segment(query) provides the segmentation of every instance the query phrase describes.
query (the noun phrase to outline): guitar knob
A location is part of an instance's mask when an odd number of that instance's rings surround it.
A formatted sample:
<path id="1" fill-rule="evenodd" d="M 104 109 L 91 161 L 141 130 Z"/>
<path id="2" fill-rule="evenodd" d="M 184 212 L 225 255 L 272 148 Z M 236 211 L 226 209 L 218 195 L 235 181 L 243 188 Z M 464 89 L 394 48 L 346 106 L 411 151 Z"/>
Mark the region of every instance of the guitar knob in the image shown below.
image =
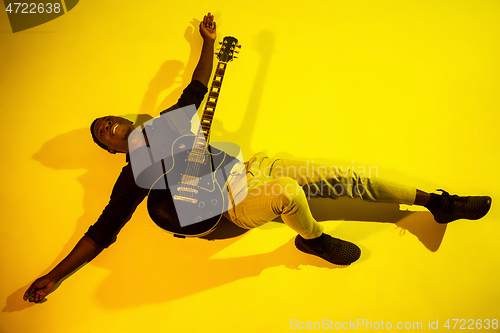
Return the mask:
<path id="1" fill-rule="evenodd" d="M 202 208 L 205 206 L 205 203 L 201 201 L 200 203 L 199 201 L 199 207 Z"/>
<path id="2" fill-rule="evenodd" d="M 211 205 L 217 205 L 218 201 L 216 199 L 212 199 L 211 203 L 213 204 Z"/>

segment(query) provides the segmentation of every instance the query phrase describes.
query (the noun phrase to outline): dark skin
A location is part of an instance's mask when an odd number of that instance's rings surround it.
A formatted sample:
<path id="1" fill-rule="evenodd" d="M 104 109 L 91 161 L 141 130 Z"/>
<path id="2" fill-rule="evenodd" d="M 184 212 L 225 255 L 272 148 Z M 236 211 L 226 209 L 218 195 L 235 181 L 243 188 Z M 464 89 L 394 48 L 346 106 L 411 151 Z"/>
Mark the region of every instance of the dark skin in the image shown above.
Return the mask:
<path id="1" fill-rule="evenodd" d="M 32 302 L 39 302 L 45 298 L 54 288 L 59 281 L 74 271 L 100 254 L 103 248 L 98 245 L 88 236 L 83 236 L 67 257 L 62 260 L 59 264 L 46 275 L 39 278 L 33 282 L 24 294 L 23 299 Z M 135 127 L 129 120 L 120 117 L 110 116 L 99 118 L 94 128 L 95 134 L 99 141 L 105 145 L 110 153 L 128 153 L 130 150 L 128 142 L 128 137 Z M 216 35 L 216 26 L 213 15 L 208 13 L 200 24 L 200 34 L 204 41 L 199 62 L 193 73 L 192 80 L 197 80 L 207 86 L 211 76 L 213 64 L 214 46 Z M 425 205 L 430 198 L 430 194 L 418 189 L 414 205 Z"/>
<path id="2" fill-rule="evenodd" d="M 52 291 L 58 282 L 84 264 L 90 261 L 104 249 L 98 245 L 89 236 L 83 236 L 67 257 L 62 260 L 58 265 L 47 274 L 34 281 L 26 291 L 23 297 L 24 301 L 35 302 L 39 302 Z M 99 119 L 96 123 L 94 130 L 97 137 L 108 149 L 109 153 L 129 153 L 128 141 L 128 137 L 135 127 L 129 120 L 120 117 L 108 116 Z M 213 64 L 214 48 L 214 44 L 216 37 L 216 26 L 213 15 L 208 13 L 200 24 L 200 34 L 204 41 L 199 61 L 193 73 L 192 80 L 197 80 L 207 86 L 211 76 Z"/>
<path id="3" fill-rule="evenodd" d="M 428 193 L 417 189 L 416 198 L 414 204 L 415 205 L 425 206 L 428 203 L 430 198 L 430 194 Z"/>

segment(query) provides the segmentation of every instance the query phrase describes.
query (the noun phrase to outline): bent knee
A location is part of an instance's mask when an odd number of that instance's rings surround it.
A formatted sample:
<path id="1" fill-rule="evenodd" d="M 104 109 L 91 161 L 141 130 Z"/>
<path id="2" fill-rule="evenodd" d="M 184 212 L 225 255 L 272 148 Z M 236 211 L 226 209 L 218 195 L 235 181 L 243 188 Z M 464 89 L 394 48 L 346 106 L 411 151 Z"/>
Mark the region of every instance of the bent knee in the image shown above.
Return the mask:
<path id="1" fill-rule="evenodd" d="M 293 211 L 302 197 L 304 197 L 304 193 L 302 187 L 298 184 L 296 180 L 286 177 L 278 179 L 269 184 L 271 193 L 273 197 L 274 208 L 276 212 L 280 214 L 288 212 Z"/>
<path id="2" fill-rule="evenodd" d="M 298 195 L 300 195 L 303 190 L 302 189 L 295 179 L 287 177 L 283 177 L 270 182 L 269 184 L 271 187 L 271 191 L 273 195 L 281 197 L 286 198 L 292 199 Z"/>

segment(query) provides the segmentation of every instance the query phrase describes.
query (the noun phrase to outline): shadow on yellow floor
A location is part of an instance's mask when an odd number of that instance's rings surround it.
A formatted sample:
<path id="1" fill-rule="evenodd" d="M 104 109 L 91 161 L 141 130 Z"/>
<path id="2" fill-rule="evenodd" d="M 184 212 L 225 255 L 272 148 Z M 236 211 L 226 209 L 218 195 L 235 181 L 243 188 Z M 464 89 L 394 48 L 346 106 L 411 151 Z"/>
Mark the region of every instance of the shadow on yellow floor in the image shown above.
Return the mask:
<path id="1" fill-rule="evenodd" d="M 408 232 L 416 236 L 423 245 L 428 249 L 433 252 L 438 250 L 444 236 L 448 224 L 440 224 L 435 221 L 431 213 L 419 211 L 417 212 L 400 210 L 398 204 L 369 202 L 344 198 L 334 200 L 319 198 L 310 201 L 310 206 L 316 219 L 320 221 L 329 220 L 364 221 L 390 223 L 394 223 L 396 227 L 401 228 L 401 235 Z M 356 234 L 358 240 L 366 238 L 366 232 L 369 232 L 369 228 L 362 228 L 360 227 Z"/>

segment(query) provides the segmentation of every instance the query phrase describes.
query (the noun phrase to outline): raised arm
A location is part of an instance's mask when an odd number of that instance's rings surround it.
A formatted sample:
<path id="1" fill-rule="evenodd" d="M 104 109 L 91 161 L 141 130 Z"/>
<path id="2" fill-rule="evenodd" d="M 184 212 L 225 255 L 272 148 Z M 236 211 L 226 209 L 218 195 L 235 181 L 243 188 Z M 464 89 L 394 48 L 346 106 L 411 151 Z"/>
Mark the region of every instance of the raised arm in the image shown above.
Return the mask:
<path id="1" fill-rule="evenodd" d="M 59 264 L 46 275 L 41 277 L 34 281 L 24 294 L 23 299 L 28 301 L 28 297 L 33 293 L 33 296 L 29 298 L 29 302 L 38 302 L 40 301 L 51 292 L 60 280 L 68 275 L 87 262 L 91 261 L 94 258 L 104 249 L 100 247 L 88 236 L 83 236 L 66 258 L 62 260 Z"/>
<path id="2" fill-rule="evenodd" d="M 204 18 L 199 27 L 200 33 L 204 41 L 199 61 L 193 73 L 192 80 L 197 80 L 207 86 L 210 79 L 213 67 L 214 44 L 216 37 L 216 23 L 214 20 L 214 16 L 208 13 Z"/>

